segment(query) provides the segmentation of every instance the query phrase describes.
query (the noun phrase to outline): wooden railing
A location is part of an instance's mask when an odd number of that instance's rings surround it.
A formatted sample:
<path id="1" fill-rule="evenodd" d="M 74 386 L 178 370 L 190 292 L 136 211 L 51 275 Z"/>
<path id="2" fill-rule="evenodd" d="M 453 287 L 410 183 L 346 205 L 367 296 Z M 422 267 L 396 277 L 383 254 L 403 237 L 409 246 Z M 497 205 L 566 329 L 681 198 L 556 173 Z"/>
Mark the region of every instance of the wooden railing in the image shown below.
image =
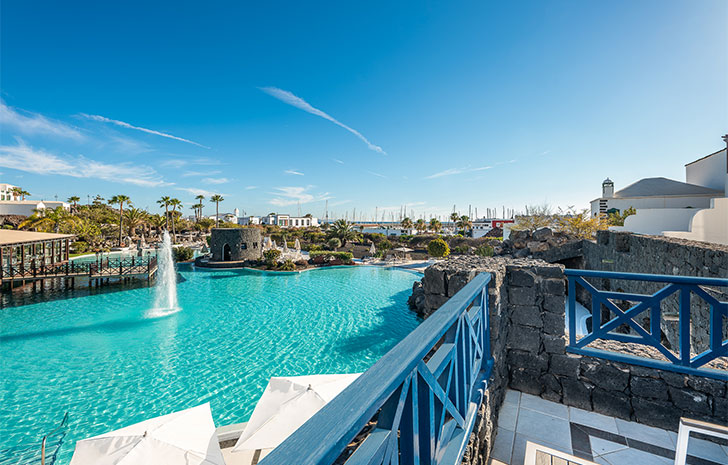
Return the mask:
<path id="1" fill-rule="evenodd" d="M 490 349 L 490 332 L 488 316 L 488 288 L 491 278 L 490 274 L 480 274 L 468 284 L 347 388 L 261 461 L 261 465 L 320 464 L 344 463 L 348 465 L 393 463 L 430 465 L 434 464 L 453 465 L 460 462 L 467 446 L 493 365 Z M 358 447 L 350 444 L 357 438 Z"/>
<path id="2" fill-rule="evenodd" d="M 31 263 L 23 266 L 18 264 L 10 265 L 4 265 L 0 272 L 0 279 L 25 279 L 59 277 L 81 277 L 85 276 L 94 278 L 105 277 L 120 277 L 134 275 L 152 274 L 157 268 L 157 256 L 147 258 L 101 259 L 97 261 L 77 263 L 73 261 L 61 264 L 50 265 Z"/>
<path id="3" fill-rule="evenodd" d="M 711 369 L 705 365 L 718 358 L 728 356 L 728 342 L 723 333 L 724 319 L 728 318 L 728 302 L 720 301 L 709 292 L 709 287 L 728 290 L 728 279 L 627 273 L 568 269 L 564 272 L 568 279 L 569 344 L 567 350 L 574 353 L 677 372 L 728 380 L 728 371 Z M 710 307 L 708 349 L 694 355 L 691 349 L 691 295 L 699 296 Z M 594 278 L 665 283 L 663 287 L 653 294 L 642 294 L 599 290 L 586 279 Z M 664 345 L 661 336 L 663 317 L 661 303 L 674 294 L 678 296 L 678 346 L 670 349 Z M 600 339 L 645 345 L 655 349 L 665 360 L 635 356 L 586 346 Z M 585 335 L 578 339 L 576 328 L 576 305 L 577 285 L 583 288 L 591 295 L 592 329 Z M 602 322 L 602 308 L 608 310 L 614 317 Z M 617 301 L 635 303 L 624 310 L 616 305 Z M 649 312 L 647 324 L 637 320 L 644 312 Z M 626 326 L 630 331 L 626 333 L 616 331 Z"/>

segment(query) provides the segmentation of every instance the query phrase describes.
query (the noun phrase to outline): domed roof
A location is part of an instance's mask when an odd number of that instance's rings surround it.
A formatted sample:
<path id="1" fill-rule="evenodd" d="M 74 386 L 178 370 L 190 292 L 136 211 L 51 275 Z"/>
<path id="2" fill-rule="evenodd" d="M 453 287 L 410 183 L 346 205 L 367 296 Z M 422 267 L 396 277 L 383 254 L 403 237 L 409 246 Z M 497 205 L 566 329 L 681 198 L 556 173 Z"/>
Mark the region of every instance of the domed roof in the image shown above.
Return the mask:
<path id="1" fill-rule="evenodd" d="M 606 178 L 603 182 L 603 184 L 613 184 L 613 180 L 612 182 L 609 178 Z"/>

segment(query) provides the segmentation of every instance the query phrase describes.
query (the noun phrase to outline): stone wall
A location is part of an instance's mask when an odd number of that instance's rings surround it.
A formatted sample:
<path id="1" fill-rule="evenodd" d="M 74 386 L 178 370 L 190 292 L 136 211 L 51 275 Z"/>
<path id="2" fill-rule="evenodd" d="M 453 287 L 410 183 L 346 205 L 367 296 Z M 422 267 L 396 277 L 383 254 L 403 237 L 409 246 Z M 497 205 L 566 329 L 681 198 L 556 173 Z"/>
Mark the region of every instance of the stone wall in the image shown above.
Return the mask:
<path id="1" fill-rule="evenodd" d="M 416 287 L 421 312 L 426 318 L 480 272 L 488 272 L 493 276 L 489 293 L 489 315 L 491 327 L 491 349 L 495 360 L 493 373 L 462 463 L 476 465 L 487 464 L 497 424 L 497 416 L 507 387 L 568 405 L 662 428 L 677 430 L 679 418 L 685 416 L 728 425 L 728 382 L 680 374 L 609 361 L 598 358 L 567 353 L 565 327 L 565 281 L 563 266 L 530 259 L 458 257 L 435 264 L 426 270 L 421 287 Z"/>
<path id="2" fill-rule="evenodd" d="M 262 256 L 262 237 L 259 228 L 213 228 L 211 234 L 210 247 L 212 254 L 212 261 L 216 262 L 229 261 L 259 260 Z M 224 251 L 227 245 L 230 249 L 230 258 L 226 261 Z"/>
<path id="3" fill-rule="evenodd" d="M 582 249 L 585 269 L 638 273 L 728 278 L 728 246 L 663 237 L 638 235 L 623 232 L 599 231 L 596 242 L 582 241 Z M 702 300 L 693 295 L 691 304 L 691 333 L 693 352 L 698 353 L 708 348 L 710 312 L 709 306 Z M 662 332 L 673 347 L 678 347 L 678 321 L 673 316 L 679 311 L 678 294 L 663 301 L 662 307 Z M 614 280 L 595 280 L 599 289 L 651 294 L 663 287 L 665 283 L 653 283 L 638 281 Z M 728 289 L 713 288 L 707 290 L 711 295 L 721 301 L 728 301 Z M 728 334 L 728 321 L 724 321 L 724 334 Z M 582 303 L 590 309 L 590 301 L 586 299 Z"/>

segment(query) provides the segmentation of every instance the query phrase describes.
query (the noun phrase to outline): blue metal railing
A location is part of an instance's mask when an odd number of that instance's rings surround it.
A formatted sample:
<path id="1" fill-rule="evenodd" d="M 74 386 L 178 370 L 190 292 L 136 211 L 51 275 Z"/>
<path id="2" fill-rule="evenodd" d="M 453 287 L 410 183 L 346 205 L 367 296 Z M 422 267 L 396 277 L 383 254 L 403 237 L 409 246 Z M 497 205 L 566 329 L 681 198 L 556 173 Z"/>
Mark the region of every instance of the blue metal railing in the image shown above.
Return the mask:
<path id="1" fill-rule="evenodd" d="M 728 356 L 728 343 L 723 333 L 723 320 L 728 317 L 728 302 L 719 301 L 706 290 L 705 286 L 728 289 L 728 279 L 628 273 L 566 269 L 565 273 L 568 279 L 569 347 L 570 352 L 666 370 L 728 380 L 728 372 L 707 367 L 708 363 L 718 358 Z M 691 350 L 691 294 L 698 296 L 710 306 L 709 337 L 709 348 L 694 356 Z M 584 278 L 600 278 L 661 283 L 666 284 L 654 294 L 642 294 L 599 290 Z M 678 299 L 678 346 L 672 350 L 664 346 L 661 340 L 662 301 L 675 294 Z M 655 348 L 667 360 L 658 360 L 587 347 L 599 339 L 641 344 Z M 575 324 L 577 284 L 591 294 L 592 324 L 591 331 L 578 340 Z M 649 312 L 649 330 L 634 319 L 644 312 Z M 639 302 L 625 311 L 615 305 L 614 300 L 619 301 Z M 605 322 L 602 321 L 602 306 L 616 316 Z M 614 330 L 623 325 L 628 325 L 631 334 L 620 333 Z"/>
<path id="2" fill-rule="evenodd" d="M 482 272 L 347 388 L 261 461 L 261 465 L 320 464 L 345 463 L 349 465 L 372 464 L 391 464 L 452 465 L 460 463 L 469 439 L 493 364 L 490 348 L 490 332 L 488 314 L 488 286 L 492 277 Z"/>

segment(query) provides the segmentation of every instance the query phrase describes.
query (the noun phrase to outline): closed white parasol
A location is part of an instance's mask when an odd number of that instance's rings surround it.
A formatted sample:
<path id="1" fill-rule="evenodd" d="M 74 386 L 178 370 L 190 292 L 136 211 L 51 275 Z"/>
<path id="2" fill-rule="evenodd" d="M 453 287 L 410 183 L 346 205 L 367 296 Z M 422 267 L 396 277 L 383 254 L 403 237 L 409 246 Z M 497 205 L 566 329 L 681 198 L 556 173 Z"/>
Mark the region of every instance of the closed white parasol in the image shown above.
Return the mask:
<path id="1" fill-rule="evenodd" d="M 240 438 L 234 447 L 232 452 L 263 450 L 275 448 L 357 378 L 360 374 L 336 374 L 332 375 L 317 375 L 290 377 L 272 377 L 255 408 Z"/>
<path id="2" fill-rule="evenodd" d="M 108 433 L 78 441 L 70 465 L 112 465 L 157 464 L 212 465 L 225 465 L 208 402 L 199 406 L 151 419 Z"/>

